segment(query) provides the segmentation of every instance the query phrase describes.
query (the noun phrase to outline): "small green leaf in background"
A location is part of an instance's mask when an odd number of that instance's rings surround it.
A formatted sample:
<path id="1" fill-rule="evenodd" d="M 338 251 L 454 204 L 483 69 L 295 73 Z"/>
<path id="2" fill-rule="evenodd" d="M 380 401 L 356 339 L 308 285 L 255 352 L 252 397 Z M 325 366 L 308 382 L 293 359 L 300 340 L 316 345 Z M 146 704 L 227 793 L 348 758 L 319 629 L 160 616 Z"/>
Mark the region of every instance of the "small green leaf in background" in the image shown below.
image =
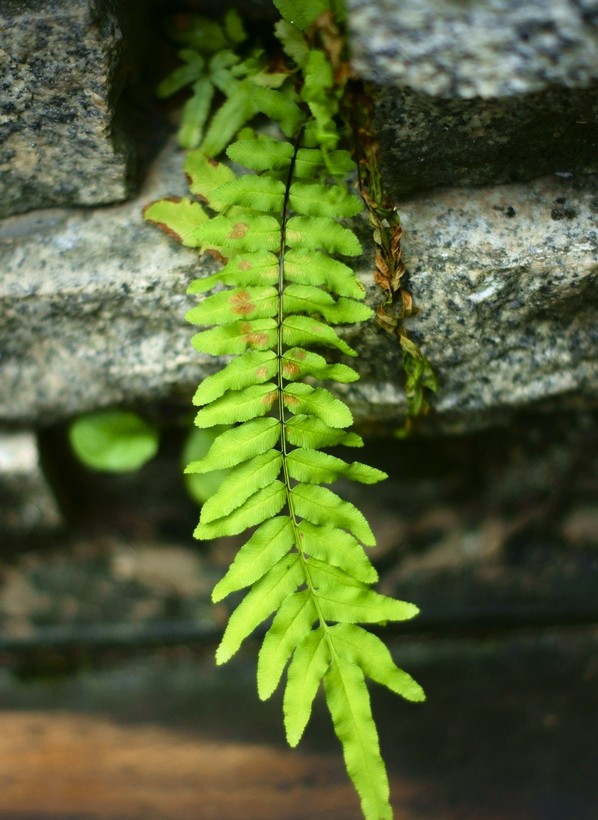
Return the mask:
<path id="1" fill-rule="evenodd" d="M 223 469 L 221 470 L 214 470 L 208 473 L 185 473 L 185 482 L 187 490 L 192 499 L 201 505 L 215 494 L 223 480 L 231 470 Z M 194 429 L 187 438 L 183 452 L 182 460 L 185 465 L 201 459 L 206 456 L 214 441 L 223 431 L 227 430 L 228 426 L 221 426 L 208 429 Z"/>
<path id="2" fill-rule="evenodd" d="M 72 448 L 82 463 L 94 470 L 113 472 L 124 472 L 137 470 L 154 457 L 158 449 L 158 433 L 156 429 L 133 412 L 121 411 L 104 411 L 80 418 L 73 422 L 69 430 L 69 437 Z"/>

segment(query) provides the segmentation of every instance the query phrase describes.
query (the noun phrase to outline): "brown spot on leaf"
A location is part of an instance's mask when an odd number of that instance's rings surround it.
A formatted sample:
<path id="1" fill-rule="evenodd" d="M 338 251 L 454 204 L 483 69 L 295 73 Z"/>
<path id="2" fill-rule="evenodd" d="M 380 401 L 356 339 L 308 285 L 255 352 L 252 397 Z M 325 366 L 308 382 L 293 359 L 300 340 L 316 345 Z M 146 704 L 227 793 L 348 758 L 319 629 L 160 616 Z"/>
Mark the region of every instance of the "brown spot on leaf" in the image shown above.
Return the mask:
<path id="1" fill-rule="evenodd" d="M 300 367 L 294 362 L 288 361 L 283 362 L 283 372 L 288 378 L 293 378 L 299 375 L 301 371 Z"/>
<path id="2" fill-rule="evenodd" d="M 267 407 L 271 407 L 277 399 L 277 391 L 273 390 L 265 395 L 262 400 L 262 401 Z"/>
<path id="3" fill-rule="evenodd" d="M 294 351 L 294 358 L 300 361 L 302 361 L 306 359 L 307 355 L 307 351 L 304 350 L 300 348 Z"/>
<path id="4" fill-rule="evenodd" d="M 266 378 L 268 374 L 268 369 L 264 366 L 257 368 L 256 373 L 257 374 L 255 374 L 257 378 L 262 379 Z"/>
<path id="5" fill-rule="evenodd" d="M 250 294 L 244 290 L 240 290 L 232 295 L 229 300 L 233 313 L 234 313 L 244 316 L 251 314 L 255 309 L 255 305 L 250 298 Z"/>
<path id="6" fill-rule="evenodd" d="M 239 270 L 243 270 L 244 271 L 252 269 L 252 265 L 251 264 L 248 260 L 244 259 L 239 262 L 238 267 Z"/>
<path id="7" fill-rule="evenodd" d="M 235 223 L 229 235 L 229 239 L 239 239 L 245 237 L 249 229 L 249 225 L 247 223 L 239 222 Z"/>
<path id="8" fill-rule="evenodd" d="M 297 407 L 299 404 L 299 399 L 295 396 L 287 394 L 284 394 L 284 403 L 289 409 L 293 407 Z"/>

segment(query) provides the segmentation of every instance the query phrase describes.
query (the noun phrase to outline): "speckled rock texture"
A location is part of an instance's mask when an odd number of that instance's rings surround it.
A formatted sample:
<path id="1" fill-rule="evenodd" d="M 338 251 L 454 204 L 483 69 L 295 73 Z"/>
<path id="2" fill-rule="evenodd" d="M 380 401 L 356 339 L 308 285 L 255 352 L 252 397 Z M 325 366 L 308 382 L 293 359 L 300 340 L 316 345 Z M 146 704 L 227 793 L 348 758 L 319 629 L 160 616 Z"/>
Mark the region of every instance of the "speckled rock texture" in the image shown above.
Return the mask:
<path id="1" fill-rule="evenodd" d="M 37 208 L 58 205 L 94 205 L 124 200 L 130 193 L 134 150 L 122 125 L 118 107 L 132 53 L 125 37 L 129 12 L 137 4 L 116 3 L 109 0 L 47 0 L 43 3 L 28 3 L 15 0 L 0 0 L 0 27 L 2 34 L 0 53 L 0 217 Z"/>
<path id="2" fill-rule="evenodd" d="M 373 84 L 377 130 L 381 141 L 384 172 L 398 196 L 436 185 L 472 185 L 521 181 L 545 174 L 598 172 L 598 0 L 494 0 L 482 3 L 464 3 L 458 0 L 348 0 L 354 66 L 359 75 Z"/>
<path id="3" fill-rule="evenodd" d="M 189 345 L 189 328 L 183 317 L 189 302 L 185 295 L 186 285 L 203 268 L 196 255 L 176 245 L 142 222 L 141 207 L 158 196 L 186 187 L 180 161 L 175 162 L 171 150 L 163 162 L 149 174 L 141 196 L 126 203 L 101 209 L 51 209 L 9 218 L 0 223 L 0 334 L 0 420 L 39 426 L 95 408 L 154 399 L 186 389 L 201 376 L 202 366 Z"/>
<path id="4" fill-rule="evenodd" d="M 35 435 L 30 432 L 0 433 L 0 543 L 4 544 L 7 538 L 27 536 L 32 533 L 49 533 L 57 529 L 62 523 L 62 518 L 54 497 L 41 470 L 38 449 Z"/>
<path id="5" fill-rule="evenodd" d="M 434 423 L 457 431 L 507 419 L 510 411 L 543 403 L 557 407 L 586 406 L 598 400 L 598 331 L 594 307 L 598 289 L 598 247 L 596 178 L 574 181 L 551 176 L 531 184 L 475 189 L 452 189 L 411 199 L 402 209 L 405 228 L 405 257 L 420 315 L 410 322 L 410 330 L 436 367 L 440 380 Z M 189 280 L 216 265 L 179 246 L 141 220 L 141 207 L 159 196 L 184 189 L 180 156 L 168 148 L 155 166 L 139 198 L 123 205 L 94 210 L 55 210 L 6 219 L 0 228 L 0 268 L 5 272 L 0 284 L 0 423 L 41 426 L 100 406 L 140 404 L 177 397 L 186 403 L 199 379 L 214 367 L 214 360 L 194 353 L 189 341 L 194 330 L 184 322 L 184 311 L 194 303 L 184 293 Z M 348 388 L 347 398 L 360 421 L 398 421 L 404 408 L 399 351 L 396 341 L 372 324 L 353 331 L 352 343 L 360 349 L 362 380 Z M 364 281 L 372 282 L 367 257 L 362 260 Z M 373 286 L 369 297 L 374 305 L 377 295 Z"/>

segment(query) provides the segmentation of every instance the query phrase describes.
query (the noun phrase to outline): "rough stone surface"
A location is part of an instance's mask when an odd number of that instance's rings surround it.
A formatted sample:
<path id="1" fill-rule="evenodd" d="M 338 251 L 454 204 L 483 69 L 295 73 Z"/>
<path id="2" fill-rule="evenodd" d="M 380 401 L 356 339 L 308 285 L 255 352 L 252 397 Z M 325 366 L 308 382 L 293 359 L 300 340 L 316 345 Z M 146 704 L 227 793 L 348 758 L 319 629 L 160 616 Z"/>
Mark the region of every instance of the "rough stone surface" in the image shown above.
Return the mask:
<path id="1" fill-rule="evenodd" d="M 126 18 L 134 4 L 116 4 L 108 0 L 86 0 L 74 3 L 69 0 L 51 0 L 42 4 L 0 0 L 0 28 L 3 32 L 0 58 L 0 216 L 53 205 L 99 204 L 123 200 L 129 193 L 133 150 L 121 126 L 117 110 L 126 74 L 126 61 L 131 55 L 130 45 L 125 42 Z"/>
<path id="2" fill-rule="evenodd" d="M 45 480 L 40 468 L 38 450 L 35 436 L 30 432 L 0 433 L 0 542 L 12 537 L 51 532 L 61 524 L 62 519 L 52 492 Z"/>
<path id="3" fill-rule="evenodd" d="M 598 291 L 597 177 L 566 180 L 554 176 L 531 183 L 474 189 L 449 189 L 413 199 L 401 206 L 405 234 L 404 254 L 419 315 L 408 322 L 408 328 L 436 368 L 441 383 L 435 407 L 447 426 L 452 416 L 459 427 L 506 421 L 510 410 L 553 401 L 559 407 L 594 404 L 598 396 L 598 328 L 594 314 Z M 383 345 L 374 362 L 385 361 L 388 394 L 396 404 L 396 371 L 399 361 Z M 380 366 L 376 366 L 376 390 L 384 384 Z M 374 350 L 371 346 L 367 355 L 369 361 Z"/>
<path id="4" fill-rule="evenodd" d="M 167 161 L 150 175 L 140 197 L 122 205 L 92 210 L 49 210 L 8 218 L 0 226 L 1 266 L 4 271 L 0 300 L 0 404 L 3 421 L 41 425 L 98 407 L 163 397 L 175 391 L 188 389 L 200 377 L 202 365 L 189 345 L 189 328 L 183 316 L 190 303 L 184 289 L 198 269 L 197 255 L 176 245 L 142 222 L 141 207 L 156 197 L 185 187 L 180 162 L 175 162 L 170 151 Z"/>
<path id="5" fill-rule="evenodd" d="M 455 189 L 413 199 L 401 208 L 405 229 L 405 256 L 419 313 L 409 328 L 437 369 L 441 387 L 435 404 L 437 423 L 456 430 L 508 419 L 508 412 L 542 403 L 558 407 L 589 406 L 598 399 L 598 333 L 593 305 L 598 291 L 598 245 L 596 180 L 550 177 L 531 184 L 467 190 Z M 189 343 L 193 331 L 183 317 L 193 302 L 184 293 L 190 279 L 214 266 L 213 260 L 202 260 L 141 221 L 141 206 L 162 195 L 185 188 L 178 155 L 167 149 L 137 201 L 91 212 L 81 210 L 41 212 L 5 220 L 0 230 L 0 265 L 5 274 L 0 285 L 0 421 L 6 424 L 44 425 L 98 407 L 179 397 L 187 401 L 198 380 L 215 366 L 213 359 L 196 354 Z M 354 331 L 352 341 L 361 352 L 362 381 L 347 388 L 347 398 L 360 419 L 397 420 L 404 408 L 399 350 L 395 340 L 371 324 Z M 364 279 L 371 282 L 367 258 L 362 260 Z"/>
<path id="6" fill-rule="evenodd" d="M 598 136 L 595 124 L 598 113 L 598 7 L 596 0 L 528 0 L 524 3 L 504 0 L 481 4 L 444 0 L 421 4 L 418 0 L 348 0 L 354 67 L 362 77 L 374 84 L 376 127 L 381 140 L 383 169 L 393 192 L 401 196 L 423 187 L 450 184 L 476 185 L 492 182 L 514 182 L 556 172 L 594 172 L 598 170 Z"/>

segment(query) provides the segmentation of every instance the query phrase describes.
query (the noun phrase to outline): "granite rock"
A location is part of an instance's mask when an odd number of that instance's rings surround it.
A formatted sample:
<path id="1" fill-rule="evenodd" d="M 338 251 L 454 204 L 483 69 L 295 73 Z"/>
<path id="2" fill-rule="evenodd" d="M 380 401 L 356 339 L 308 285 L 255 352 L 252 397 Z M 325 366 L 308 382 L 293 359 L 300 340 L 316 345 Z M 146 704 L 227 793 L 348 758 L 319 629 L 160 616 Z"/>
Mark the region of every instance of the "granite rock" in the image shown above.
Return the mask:
<path id="1" fill-rule="evenodd" d="M 0 288 L 0 420 L 11 423 L 43 425 L 93 409 L 160 398 L 177 391 L 189 391 L 203 370 L 189 344 L 189 332 L 183 316 L 190 303 L 185 293 L 187 283 L 208 264 L 197 260 L 197 255 L 172 243 L 142 221 L 141 207 L 162 194 L 184 192 L 185 185 L 179 153 L 169 150 L 162 163 L 151 172 L 139 197 L 123 204 L 100 209 L 51 209 L 8 218 L 0 224 L 0 266 L 4 272 Z"/>
<path id="2" fill-rule="evenodd" d="M 38 449 L 35 435 L 29 431 L 9 433 L 0 433 L 0 545 L 5 543 L 7 539 L 35 534 L 47 534 L 57 529 L 62 523 L 62 518 L 53 494 L 41 470 Z"/>
<path id="3" fill-rule="evenodd" d="M 598 177 L 564 179 L 553 175 L 530 183 L 467 189 L 447 189 L 414 197 L 400 206 L 405 234 L 403 245 L 410 286 L 420 313 L 406 324 L 411 334 L 437 370 L 440 384 L 435 404 L 436 421 L 446 430 L 462 431 L 482 425 L 506 423 L 516 409 L 558 409 L 595 406 L 598 395 L 598 329 L 594 315 L 598 292 Z M 398 405 L 396 374 L 399 367 L 399 356 L 372 334 L 367 341 L 367 359 L 376 363 L 373 384 L 364 384 L 370 414 L 379 402 L 378 412 Z"/>
<path id="4" fill-rule="evenodd" d="M 56 205 L 93 205 L 123 200 L 130 193 L 134 150 L 121 121 L 119 103 L 133 49 L 126 40 L 127 18 L 136 4 L 116 4 L 108 0 L 84 0 L 74 3 L 69 0 L 50 0 L 40 5 L 0 0 L 0 27 L 3 32 L 0 62 L 0 216 Z"/>
<path id="5" fill-rule="evenodd" d="M 452 189 L 412 198 L 401 207 L 405 230 L 404 253 L 419 314 L 408 326 L 437 370 L 441 386 L 435 404 L 435 424 L 454 431 L 507 420 L 510 412 L 539 405 L 562 408 L 594 406 L 598 397 L 598 336 L 593 305 L 598 294 L 598 201 L 595 178 L 565 179 L 552 176 L 529 184 L 475 189 Z M 214 268 L 215 263 L 181 247 L 141 220 L 141 207 L 161 195 L 184 192 L 180 155 L 168 147 L 155 165 L 140 196 L 126 204 L 93 211 L 57 210 L 12 217 L 0 226 L 0 264 L 5 274 L 0 285 L 0 423 L 42 426 L 101 406 L 141 404 L 175 398 L 187 402 L 198 380 L 216 366 L 213 359 L 196 354 L 189 343 L 193 330 L 183 318 L 193 302 L 184 292 L 190 279 Z M 404 411 L 399 350 L 395 340 L 371 324 L 352 330 L 352 342 L 360 351 L 361 381 L 345 389 L 358 419 L 395 423 Z M 372 282 L 367 254 L 361 262 L 364 281 Z M 373 305 L 378 297 L 373 288 L 369 296 Z"/>
<path id="6" fill-rule="evenodd" d="M 545 174 L 598 171 L 598 136 L 595 124 L 598 113 L 598 6 L 597 0 L 495 0 L 491 3 L 473 4 L 452 0 L 434 0 L 426 4 L 415 0 L 348 0 L 353 62 L 358 75 L 373 85 L 376 128 L 381 142 L 383 171 L 395 194 L 402 196 L 420 188 L 438 185 L 472 185 L 521 181 Z"/>

